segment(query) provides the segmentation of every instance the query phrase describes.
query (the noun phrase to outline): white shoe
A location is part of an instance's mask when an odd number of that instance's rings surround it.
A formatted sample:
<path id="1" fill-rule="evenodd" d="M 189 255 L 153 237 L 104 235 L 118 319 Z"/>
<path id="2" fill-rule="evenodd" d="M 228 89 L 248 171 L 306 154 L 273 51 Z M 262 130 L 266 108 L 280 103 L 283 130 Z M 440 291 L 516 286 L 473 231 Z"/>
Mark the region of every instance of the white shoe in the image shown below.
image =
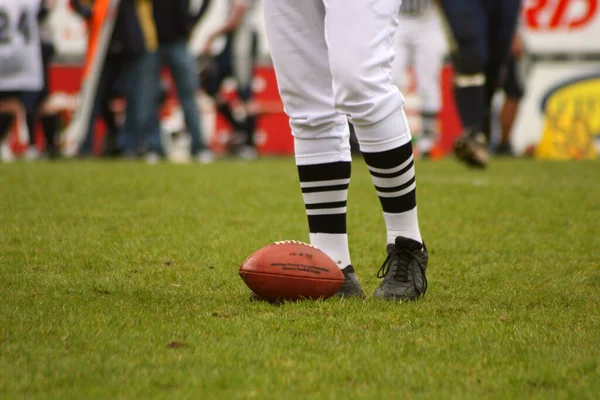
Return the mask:
<path id="1" fill-rule="evenodd" d="M 202 150 L 195 155 L 194 158 L 195 161 L 202 164 L 208 164 L 213 163 L 215 159 L 215 155 L 214 154 L 211 150 L 205 149 L 206 150 Z"/>
<path id="2" fill-rule="evenodd" d="M 254 147 L 247 145 L 242 145 L 237 151 L 237 155 L 241 158 L 245 160 L 254 160 L 258 158 L 258 153 Z"/>
<path id="3" fill-rule="evenodd" d="M 430 154 L 434 146 L 435 142 L 434 138 L 432 138 L 428 136 L 422 136 L 417 140 L 416 145 L 416 147 L 419 153 L 422 154 Z"/>
<path id="4" fill-rule="evenodd" d="M 159 163 L 160 159 L 161 159 L 159 155 L 157 153 L 153 152 L 150 152 L 146 154 L 145 159 L 146 164 L 150 165 L 154 165 L 158 163 Z"/>
<path id="5" fill-rule="evenodd" d="M 24 155 L 24 159 L 27 161 L 35 161 L 40 159 L 41 158 L 41 154 L 35 146 L 29 146 Z"/>
<path id="6" fill-rule="evenodd" d="M 6 140 L 0 144 L 0 162 L 3 163 L 11 163 L 15 161 L 15 157 L 9 145 L 7 140 Z"/>

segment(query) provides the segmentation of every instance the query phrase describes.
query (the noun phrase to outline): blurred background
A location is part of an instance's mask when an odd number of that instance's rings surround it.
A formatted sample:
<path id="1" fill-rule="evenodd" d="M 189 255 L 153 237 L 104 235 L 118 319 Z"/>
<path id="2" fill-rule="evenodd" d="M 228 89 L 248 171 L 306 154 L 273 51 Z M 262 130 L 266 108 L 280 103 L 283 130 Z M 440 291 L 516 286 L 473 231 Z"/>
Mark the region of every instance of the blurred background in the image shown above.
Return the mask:
<path id="1" fill-rule="evenodd" d="M 120 0 L 48 0 L 42 3 L 48 11 L 38 20 L 44 61 L 47 93 L 33 103 L 21 98 L 21 105 L 3 105 L 14 117 L 2 141 L 1 161 L 8 162 L 21 158 L 28 160 L 61 157 L 112 157 L 143 158 L 150 164 L 164 159 L 174 162 L 211 162 L 215 157 L 230 156 L 253 159 L 262 155 L 289 155 L 294 151 L 287 118 L 280 101 L 265 34 L 260 2 L 251 0 Z M 511 52 L 511 63 L 503 73 L 503 82 L 493 99 L 491 152 L 507 156 L 527 156 L 548 159 L 572 159 L 595 158 L 600 146 L 600 11 L 599 0 L 525 0 L 522 6 L 520 21 Z M 431 63 L 440 65 L 427 85 L 419 74 L 416 43 L 408 36 L 399 36 L 397 45 L 403 61 L 395 68 L 394 79 L 406 98 L 406 109 L 416 142 L 422 139 L 422 146 L 415 146 L 418 155 L 435 160 L 450 155 L 453 141 L 463 131 L 452 95 L 453 69 L 449 60 L 451 44 L 443 39 L 431 54 Z M 438 88 L 441 105 L 431 126 L 424 109 L 427 101 L 422 89 L 428 85 Z M 437 10 L 432 10 L 432 25 L 423 25 L 423 36 L 444 37 L 445 28 Z M 187 14 L 182 17 L 172 5 L 182 3 Z"/>

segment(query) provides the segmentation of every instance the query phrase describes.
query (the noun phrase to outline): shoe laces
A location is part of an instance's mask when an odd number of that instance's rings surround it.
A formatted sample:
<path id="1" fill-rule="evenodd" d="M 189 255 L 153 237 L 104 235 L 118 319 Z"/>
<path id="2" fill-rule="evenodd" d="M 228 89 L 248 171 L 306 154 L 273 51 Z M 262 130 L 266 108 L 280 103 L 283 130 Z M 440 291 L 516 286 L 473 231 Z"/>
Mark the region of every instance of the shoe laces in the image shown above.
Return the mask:
<path id="1" fill-rule="evenodd" d="M 425 293 L 427 289 L 428 284 L 425 272 L 425 268 L 415 253 L 410 250 L 401 248 L 401 249 L 394 247 L 394 249 L 390 251 L 377 273 L 377 277 L 386 279 L 393 263 L 397 260 L 397 267 L 394 272 L 393 277 L 405 282 L 409 282 L 409 273 L 410 273 L 415 290 L 419 293 Z M 413 259 L 417 264 L 422 277 L 423 285 L 421 290 L 417 285 L 416 280 L 418 272 L 414 268 L 410 268 L 410 263 Z"/>

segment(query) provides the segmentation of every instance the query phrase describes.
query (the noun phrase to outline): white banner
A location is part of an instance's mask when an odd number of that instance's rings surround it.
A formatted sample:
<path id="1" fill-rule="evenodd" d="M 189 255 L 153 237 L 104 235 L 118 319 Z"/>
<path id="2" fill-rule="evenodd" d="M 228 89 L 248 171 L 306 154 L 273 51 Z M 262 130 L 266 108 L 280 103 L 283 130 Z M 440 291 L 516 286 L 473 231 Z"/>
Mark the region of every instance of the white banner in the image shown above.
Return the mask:
<path id="1" fill-rule="evenodd" d="M 600 66 L 599 62 L 567 61 L 555 62 L 543 62 L 535 63 L 529 76 L 526 90 L 512 134 L 512 143 L 517 154 L 525 153 L 532 147 L 539 147 L 543 142 L 547 151 L 549 146 L 554 158 L 566 159 L 575 158 L 587 158 L 585 153 L 590 140 L 594 141 L 594 136 L 600 135 Z"/>
<path id="2" fill-rule="evenodd" d="M 523 34 L 529 52 L 536 54 L 600 54 L 600 0 L 525 0 L 523 14 L 524 25 Z"/>

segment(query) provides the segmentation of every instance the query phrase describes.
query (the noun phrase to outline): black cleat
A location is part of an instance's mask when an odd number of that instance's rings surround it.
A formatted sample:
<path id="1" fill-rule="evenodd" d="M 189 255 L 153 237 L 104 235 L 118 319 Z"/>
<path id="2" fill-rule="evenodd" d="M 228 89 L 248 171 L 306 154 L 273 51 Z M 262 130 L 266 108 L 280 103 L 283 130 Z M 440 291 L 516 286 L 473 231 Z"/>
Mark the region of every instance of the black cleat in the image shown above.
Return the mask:
<path id="1" fill-rule="evenodd" d="M 453 146 L 456 157 L 471 167 L 484 168 L 487 166 L 489 160 L 489 156 L 487 140 L 484 133 L 480 132 L 477 133 L 472 132 L 464 134 L 454 142 Z"/>
<path id="2" fill-rule="evenodd" d="M 410 300 L 415 300 L 424 295 L 427 289 L 426 271 L 428 263 L 428 253 L 425 245 L 414 240 L 402 237 L 397 237 L 394 244 L 388 244 L 387 249 L 387 257 L 377 274 L 377 278 L 383 278 L 383 281 L 374 294 L 375 299 L 397 300 L 401 301 Z"/>
<path id="3" fill-rule="evenodd" d="M 356 276 L 354 267 L 352 265 L 348 265 L 347 267 L 341 270 L 344 275 L 345 280 L 342 286 L 334 296 L 335 297 L 349 298 L 352 297 L 363 298 L 367 298 Z"/>

